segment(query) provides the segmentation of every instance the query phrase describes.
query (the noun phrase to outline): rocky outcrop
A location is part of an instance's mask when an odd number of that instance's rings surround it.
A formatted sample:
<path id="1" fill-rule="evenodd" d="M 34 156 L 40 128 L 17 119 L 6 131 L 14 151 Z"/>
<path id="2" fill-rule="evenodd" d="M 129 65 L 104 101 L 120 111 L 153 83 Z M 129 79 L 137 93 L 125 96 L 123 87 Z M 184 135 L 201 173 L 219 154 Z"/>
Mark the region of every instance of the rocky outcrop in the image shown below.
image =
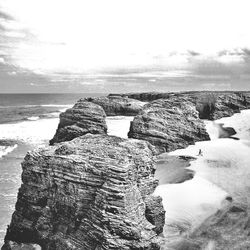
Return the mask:
<path id="1" fill-rule="evenodd" d="M 194 144 L 196 141 L 209 140 L 209 136 L 206 131 L 204 123 L 199 119 L 198 114 L 193 103 L 190 102 L 183 98 L 172 98 L 170 99 L 160 99 L 152 102 L 144 106 L 144 108 L 139 115 L 137 115 L 131 123 L 130 130 L 128 135 L 129 137 L 148 141 L 159 149 L 160 152 L 171 151 L 181 148 L 184 148 L 191 144 Z"/>
<path id="2" fill-rule="evenodd" d="M 245 109 L 250 108 L 250 95 L 245 94 L 238 92 L 240 93 L 209 93 L 205 95 L 204 94 L 199 96 L 199 97 L 192 96 L 193 102 L 194 102 L 199 113 L 200 118 L 204 119 L 215 120 L 225 117 L 229 117 L 236 113 L 237 113 L 241 112 L 239 111 Z"/>
<path id="3" fill-rule="evenodd" d="M 134 116 L 138 114 L 141 110 L 145 103 L 138 100 L 132 99 L 127 97 L 123 97 L 114 95 L 115 96 L 101 97 L 83 99 L 101 106 L 104 110 L 107 116 L 120 116 L 118 115 L 125 116 Z"/>
<path id="4" fill-rule="evenodd" d="M 168 100 L 179 98 L 183 98 L 193 103 L 196 107 L 199 113 L 199 118 L 204 119 L 215 120 L 223 117 L 227 117 L 231 116 L 235 113 L 239 113 L 241 109 L 246 109 L 250 108 L 250 92 L 244 91 L 246 92 L 208 92 L 210 91 L 205 92 L 193 91 L 194 92 L 164 93 L 153 92 L 145 93 L 135 93 L 123 94 L 120 96 L 124 97 L 133 98 L 142 101 L 153 101 L 159 99 L 170 99 Z"/>
<path id="5" fill-rule="evenodd" d="M 107 249 L 142 250 L 159 249 L 159 235 L 164 224 L 164 211 L 159 197 L 151 197 L 158 182 L 154 178 L 155 167 L 154 156 L 156 152 L 152 145 L 144 141 L 124 139 L 113 136 L 88 134 L 68 142 L 60 143 L 30 152 L 26 156 L 22 166 L 23 170 L 22 177 L 23 183 L 19 191 L 18 198 L 15 211 L 5 239 L 5 247 L 8 247 L 9 241 L 38 244 L 45 250 L 60 250 L 81 249 L 85 250 Z"/>
<path id="6" fill-rule="evenodd" d="M 50 143 L 52 145 L 55 143 L 66 141 L 69 141 L 77 137 L 84 135 L 88 133 L 97 134 L 105 134 L 107 131 L 107 127 L 105 119 L 106 117 L 104 110 L 99 105 L 83 100 L 79 100 L 73 107 L 60 114 L 60 121 L 56 133 Z"/>

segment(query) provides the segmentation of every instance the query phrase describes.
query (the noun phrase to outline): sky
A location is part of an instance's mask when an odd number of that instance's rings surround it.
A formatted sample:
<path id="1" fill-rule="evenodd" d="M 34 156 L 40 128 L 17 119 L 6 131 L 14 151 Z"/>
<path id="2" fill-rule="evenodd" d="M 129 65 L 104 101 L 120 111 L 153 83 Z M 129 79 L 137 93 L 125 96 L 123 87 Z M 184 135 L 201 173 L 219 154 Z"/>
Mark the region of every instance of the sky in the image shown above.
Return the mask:
<path id="1" fill-rule="evenodd" d="M 188 90 L 250 90 L 250 29 L 249 0 L 118 0 L 15 0 L 0 0 L 0 93 L 24 93 L 97 92 L 177 91 Z"/>

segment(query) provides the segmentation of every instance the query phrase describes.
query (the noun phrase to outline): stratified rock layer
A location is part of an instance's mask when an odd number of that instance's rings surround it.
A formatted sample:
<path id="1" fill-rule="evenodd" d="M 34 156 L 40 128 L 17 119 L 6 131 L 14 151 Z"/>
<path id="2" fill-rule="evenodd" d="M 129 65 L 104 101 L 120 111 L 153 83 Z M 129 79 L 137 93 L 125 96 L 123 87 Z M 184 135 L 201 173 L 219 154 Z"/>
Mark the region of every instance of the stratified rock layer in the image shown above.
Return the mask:
<path id="1" fill-rule="evenodd" d="M 100 106 L 90 102 L 83 100 L 79 100 L 73 107 L 60 114 L 60 121 L 56 133 L 50 143 L 52 145 L 55 143 L 66 141 L 69 141 L 77 137 L 84 135 L 88 133 L 97 134 L 105 134 L 107 131 L 107 127 L 105 119 L 106 117 L 104 110 Z"/>
<path id="2" fill-rule="evenodd" d="M 190 102 L 183 98 L 172 98 L 170 99 L 160 99 L 145 105 L 143 111 L 138 115 L 134 119 L 131 123 L 130 129 L 128 137 L 145 140 L 158 147 L 161 152 L 167 151 L 167 152 L 186 147 L 191 144 L 194 144 L 196 141 L 209 140 L 209 136 L 206 131 L 204 123 L 199 118 L 195 106 Z"/>
<path id="3" fill-rule="evenodd" d="M 19 191 L 16 207 L 5 240 L 7 246 L 9 241 L 39 244 L 43 249 L 52 250 L 81 249 L 85 250 L 108 249 L 149 249 L 159 249 L 159 238 L 157 234 L 161 232 L 164 224 L 164 212 L 160 197 L 150 197 L 158 183 L 154 178 L 155 164 L 153 159 L 156 152 L 153 146 L 144 141 L 124 139 L 113 136 L 88 134 L 68 142 L 61 143 L 54 146 L 36 150 L 27 154 L 22 164 L 23 170 L 22 179 L 23 183 Z"/>
<path id="4" fill-rule="evenodd" d="M 138 114 L 142 109 L 142 108 L 145 104 L 145 102 L 141 102 L 141 101 L 130 98 L 118 96 L 111 96 L 107 97 L 99 97 L 83 99 L 81 100 L 86 100 L 92 102 L 101 106 L 104 110 L 107 116 L 120 116 L 118 115 L 127 116 L 134 116 Z"/>

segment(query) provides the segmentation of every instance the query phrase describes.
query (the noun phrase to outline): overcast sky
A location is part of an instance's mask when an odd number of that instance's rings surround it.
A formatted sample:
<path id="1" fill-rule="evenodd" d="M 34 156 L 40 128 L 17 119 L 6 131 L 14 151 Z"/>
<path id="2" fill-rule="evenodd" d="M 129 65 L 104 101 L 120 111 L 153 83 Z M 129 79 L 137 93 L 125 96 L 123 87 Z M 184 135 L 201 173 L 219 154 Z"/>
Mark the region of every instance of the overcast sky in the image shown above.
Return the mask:
<path id="1" fill-rule="evenodd" d="M 133 0 L 88 0 L 0 0 L 0 92 L 117 92 L 191 90 L 196 89 L 227 90 L 231 89 L 250 90 L 250 0 L 244 0 Z"/>

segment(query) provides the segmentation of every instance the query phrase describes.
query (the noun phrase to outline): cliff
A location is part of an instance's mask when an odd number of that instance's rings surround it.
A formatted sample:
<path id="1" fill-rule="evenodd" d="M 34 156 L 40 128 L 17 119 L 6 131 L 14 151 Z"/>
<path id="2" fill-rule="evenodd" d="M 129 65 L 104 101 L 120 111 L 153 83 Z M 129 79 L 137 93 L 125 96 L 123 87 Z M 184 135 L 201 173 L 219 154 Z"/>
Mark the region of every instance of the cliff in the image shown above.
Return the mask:
<path id="1" fill-rule="evenodd" d="M 159 249 L 159 239 L 158 234 L 162 232 L 165 213 L 162 206 L 160 197 L 151 196 L 158 182 L 154 179 L 155 163 L 153 159 L 156 152 L 150 144 L 143 141 L 123 139 L 113 136 L 88 134 L 70 141 L 30 152 L 26 156 L 22 165 L 23 170 L 22 177 L 23 183 L 19 191 L 18 198 L 15 211 L 5 239 L 6 243 L 3 249 L 7 249 L 9 241 L 38 244 L 44 249 L 58 250 L 75 249 Z"/>
<path id="2" fill-rule="evenodd" d="M 50 140 L 50 144 L 52 145 L 55 143 L 66 141 L 69 141 L 77 137 L 84 135 L 88 133 L 95 134 L 105 134 L 107 131 L 107 127 L 105 119 L 106 115 L 102 107 L 96 104 L 89 102 L 85 100 L 79 100 L 73 107 L 60 114 L 60 121 L 56 132 L 52 140 Z"/>
<path id="3" fill-rule="evenodd" d="M 194 144 L 196 141 L 209 140 L 209 136 L 206 131 L 204 123 L 199 119 L 198 114 L 193 103 L 192 103 L 184 98 L 175 98 L 177 97 L 169 99 L 160 99 L 145 105 L 143 109 L 134 119 L 131 123 L 130 130 L 128 135 L 129 137 L 148 141 L 155 146 L 162 152 L 168 151 L 167 152 L 186 147 L 191 144 Z"/>
<path id="4" fill-rule="evenodd" d="M 205 92 L 196 91 L 192 92 L 167 93 L 150 92 L 148 93 L 136 93 L 124 94 L 120 95 L 123 97 L 127 96 L 129 98 L 133 98 L 144 102 L 153 101 L 159 99 L 166 99 L 170 100 L 178 98 L 185 98 L 191 102 L 195 105 L 201 119 L 205 119 L 214 120 L 224 117 L 231 116 L 235 113 L 239 113 L 241 109 L 246 109 L 250 108 L 250 92 L 215 92 L 203 91 Z"/>

